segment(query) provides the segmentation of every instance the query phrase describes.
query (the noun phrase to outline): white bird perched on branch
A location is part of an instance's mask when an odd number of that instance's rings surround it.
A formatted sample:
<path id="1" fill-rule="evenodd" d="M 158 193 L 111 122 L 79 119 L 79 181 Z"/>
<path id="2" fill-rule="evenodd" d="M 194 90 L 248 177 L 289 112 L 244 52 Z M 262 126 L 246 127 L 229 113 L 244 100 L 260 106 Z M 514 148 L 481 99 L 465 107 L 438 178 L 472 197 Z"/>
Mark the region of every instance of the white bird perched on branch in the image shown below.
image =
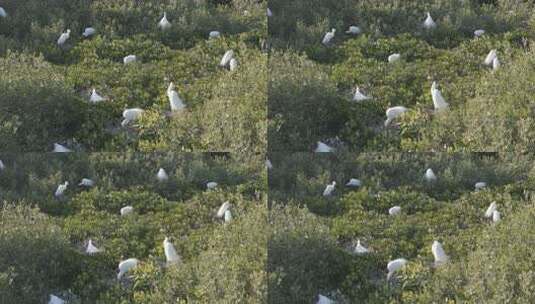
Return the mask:
<path id="1" fill-rule="evenodd" d="M 434 263 L 435 266 L 439 266 L 449 261 L 449 257 L 445 252 L 443 248 L 441 243 L 437 241 L 434 241 L 431 247 L 431 250 L 434 257 L 435 262 Z"/>
<path id="2" fill-rule="evenodd" d="M 179 263 L 181 260 L 180 256 L 178 255 L 176 250 L 173 244 L 169 241 L 168 237 L 165 237 L 164 242 L 163 240 L 164 253 L 166 257 L 166 261 L 168 265 L 173 264 Z"/>
<path id="3" fill-rule="evenodd" d="M 225 214 L 225 213 L 231 206 L 230 202 L 229 201 L 225 201 L 220 207 L 217 212 L 216 215 L 217 218 L 223 218 Z"/>
<path id="4" fill-rule="evenodd" d="M 58 186 L 55 192 L 54 196 L 58 198 L 63 196 L 65 191 L 66 191 L 69 184 L 68 180 L 67 182 L 66 180 L 63 184 L 58 185 Z"/>
<path id="5" fill-rule="evenodd" d="M 405 107 L 401 106 L 396 106 L 394 107 L 388 108 L 386 111 L 386 115 L 387 119 L 385 122 L 385 127 L 388 127 L 392 121 L 400 116 L 404 113 L 408 111 L 409 110 Z"/>
<path id="6" fill-rule="evenodd" d="M 498 223 L 501 219 L 501 214 L 498 210 L 494 210 L 492 216 L 492 220 L 494 223 Z"/>
<path id="7" fill-rule="evenodd" d="M 357 245 L 355 247 L 353 252 L 356 254 L 365 254 L 369 252 L 369 249 L 368 249 L 361 244 L 360 239 L 357 240 Z"/>
<path id="8" fill-rule="evenodd" d="M 336 29 L 332 28 L 330 32 L 327 32 L 324 36 L 322 40 L 322 44 L 326 46 L 328 46 L 332 40 L 335 36 Z"/>
<path id="9" fill-rule="evenodd" d="M 211 190 L 216 188 L 218 185 L 218 183 L 216 182 L 209 182 L 206 184 L 207 190 Z"/>
<path id="10" fill-rule="evenodd" d="M 171 82 L 167 90 L 167 94 L 170 105 L 172 111 L 180 111 L 186 108 L 186 106 L 183 101 L 179 96 L 177 91 L 175 89 L 174 83 Z"/>
<path id="11" fill-rule="evenodd" d="M 387 275 L 387 280 L 391 280 L 390 279 L 394 273 L 402 268 L 406 265 L 408 261 L 406 259 L 402 258 L 398 258 L 389 262 L 387 265 L 388 274 Z"/>
<path id="12" fill-rule="evenodd" d="M 86 178 L 82 178 L 81 182 L 77 185 L 79 186 L 88 187 L 93 187 L 95 183 L 93 180 Z"/>
<path id="13" fill-rule="evenodd" d="M 476 183 L 475 184 L 475 191 L 479 191 L 486 187 L 488 185 L 484 182 L 478 182 Z"/>
<path id="14" fill-rule="evenodd" d="M 120 124 L 124 127 L 130 123 L 140 118 L 144 111 L 143 109 L 137 108 L 132 108 L 128 109 L 125 109 L 123 112 L 123 120 Z"/>
<path id="15" fill-rule="evenodd" d="M 130 258 L 126 260 L 120 262 L 118 266 L 119 274 L 118 272 L 117 279 L 119 280 L 129 271 L 137 266 L 139 262 L 140 261 L 135 258 Z"/>
<path id="16" fill-rule="evenodd" d="M 57 41 L 57 44 L 60 46 L 64 45 L 65 42 L 69 39 L 71 31 L 70 29 L 67 29 L 67 31 L 61 34 Z"/>
<path id="17" fill-rule="evenodd" d="M 396 53 L 389 55 L 387 60 L 388 60 L 389 63 L 393 63 L 400 60 L 401 58 L 401 54 L 397 53 Z"/>
<path id="18" fill-rule="evenodd" d="M 401 207 L 399 206 L 393 206 L 395 207 L 391 207 L 388 212 L 390 213 L 388 214 L 392 216 L 397 215 L 401 213 Z"/>
<path id="19" fill-rule="evenodd" d="M 163 182 L 168 180 L 168 176 L 166 172 L 163 168 L 160 168 L 156 175 L 157 179 L 159 182 Z"/>
<path id="20" fill-rule="evenodd" d="M 318 302 L 317 300 L 316 304 L 334 304 L 334 301 L 327 297 L 320 294 L 318 296 Z"/>
<path id="21" fill-rule="evenodd" d="M 335 189 L 336 183 L 335 181 L 332 181 L 332 183 L 326 186 L 326 187 L 323 192 L 323 195 L 324 197 L 329 196 L 333 193 Z"/>
<path id="22" fill-rule="evenodd" d="M 368 100 L 372 98 L 368 96 L 367 96 L 361 92 L 359 87 L 357 86 L 355 90 L 355 92 L 352 100 L 358 102 Z"/>
<path id="23" fill-rule="evenodd" d="M 227 209 L 224 214 L 224 221 L 225 223 L 229 223 L 231 222 L 233 218 L 232 215 L 231 210 Z"/>
<path id="24" fill-rule="evenodd" d="M 3 7 L 0 7 L 0 17 L 5 18 L 8 16 L 7 13 Z"/>
<path id="25" fill-rule="evenodd" d="M 477 39 L 478 38 L 484 35 L 485 34 L 485 30 L 481 29 L 476 30 L 474 31 L 474 35 Z"/>
<path id="26" fill-rule="evenodd" d="M 73 151 L 64 146 L 60 144 L 56 143 L 54 143 L 54 148 L 52 152 L 59 153 L 66 153 L 71 152 Z"/>
<path id="27" fill-rule="evenodd" d="M 492 202 L 489 206 L 485 212 L 484 216 L 487 218 L 491 218 L 493 215 L 494 211 L 498 210 L 497 209 L 497 204 L 496 202 Z"/>
<path id="28" fill-rule="evenodd" d="M 98 253 L 102 251 L 102 250 L 96 247 L 93 243 L 91 239 L 89 239 L 85 252 L 90 255 Z"/>
<path id="29" fill-rule="evenodd" d="M 428 168 L 426 171 L 424 176 L 425 176 L 426 181 L 431 182 L 437 181 L 436 180 L 437 178 L 435 174 L 431 168 Z"/>
<path id="30" fill-rule="evenodd" d="M 125 65 L 131 63 L 136 62 L 137 60 L 137 59 L 136 55 L 128 55 L 123 58 L 123 62 Z"/>
<path id="31" fill-rule="evenodd" d="M 430 12 L 427 12 L 427 16 L 423 24 L 424 28 L 428 30 L 435 28 L 437 25 L 431 16 Z"/>
<path id="32" fill-rule="evenodd" d="M 92 103 L 96 103 L 107 100 L 103 97 L 97 93 L 95 88 L 93 88 L 90 97 L 90 102 Z"/>
<path id="33" fill-rule="evenodd" d="M 48 304 L 64 304 L 65 302 L 64 300 L 52 294 L 49 294 L 50 298 Z"/>
<path id="34" fill-rule="evenodd" d="M 432 84 L 431 90 L 431 94 L 434 107 L 435 111 L 441 111 L 447 109 L 449 105 L 445 100 L 440 91 L 437 87 L 437 83 L 434 81 Z"/>
<path id="35" fill-rule="evenodd" d="M 120 209 L 120 215 L 123 216 L 130 214 L 134 211 L 134 208 L 131 206 L 126 206 Z"/>
<path id="36" fill-rule="evenodd" d="M 166 12 L 164 12 L 164 14 L 161 20 L 159 21 L 158 26 L 161 30 L 167 30 L 171 28 L 171 24 L 168 20 L 166 14 Z"/>
<path id="37" fill-rule="evenodd" d="M 219 38 L 221 34 L 220 33 L 219 31 L 213 31 L 209 32 L 209 39 L 214 39 Z"/>
<path id="38" fill-rule="evenodd" d="M 353 26 L 349 26 L 348 31 L 347 29 L 346 34 L 357 35 L 361 33 L 361 29 L 357 26 L 351 25 Z"/>
<path id="39" fill-rule="evenodd" d="M 489 52 L 484 61 L 484 64 L 488 66 L 490 66 L 492 65 L 494 60 L 497 56 L 497 51 L 498 50 L 494 49 Z"/>
<path id="40" fill-rule="evenodd" d="M 324 143 L 320 141 L 318 141 L 317 144 L 317 148 L 315 150 L 316 153 L 324 153 L 333 152 L 334 150 L 335 149 L 331 147 Z"/>
<path id="41" fill-rule="evenodd" d="M 346 186 L 353 187 L 359 187 L 363 184 L 362 183 L 359 179 L 353 178 L 351 178 L 346 184 Z"/>
<path id="42" fill-rule="evenodd" d="M 227 51 L 226 51 L 221 60 L 219 65 L 222 67 L 225 67 L 229 65 L 231 60 L 234 56 L 234 52 L 233 50 L 229 50 Z"/>
<path id="43" fill-rule="evenodd" d="M 82 34 L 83 37 L 87 38 L 94 35 L 96 33 L 96 29 L 92 27 L 87 27 Z"/>

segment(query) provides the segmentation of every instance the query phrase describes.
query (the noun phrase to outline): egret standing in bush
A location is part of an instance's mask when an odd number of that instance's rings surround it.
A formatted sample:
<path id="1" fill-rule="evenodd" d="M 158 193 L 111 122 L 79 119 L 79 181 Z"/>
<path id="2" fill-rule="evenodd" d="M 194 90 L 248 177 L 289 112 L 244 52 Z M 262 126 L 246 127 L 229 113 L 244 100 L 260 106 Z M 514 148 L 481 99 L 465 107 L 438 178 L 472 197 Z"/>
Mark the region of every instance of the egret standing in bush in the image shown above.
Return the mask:
<path id="1" fill-rule="evenodd" d="M 125 127 L 131 122 L 132 122 L 140 118 L 144 111 L 145 110 L 143 110 L 139 108 L 132 108 L 128 109 L 125 109 L 123 112 L 123 120 L 121 123 L 122 126 Z"/>
<path id="2" fill-rule="evenodd" d="M 119 263 L 118 267 L 119 273 L 118 271 L 117 279 L 119 280 L 129 271 L 137 266 L 139 262 L 140 261 L 135 258 L 129 258 L 129 259 L 122 261 Z"/>
<path id="3" fill-rule="evenodd" d="M 164 14 L 162 18 L 158 24 L 158 27 L 162 30 L 164 31 L 169 29 L 171 28 L 171 24 L 168 20 L 166 16 L 166 12 L 164 12 Z"/>
<path id="4" fill-rule="evenodd" d="M 230 202 L 229 201 L 225 201 L 220 207 L 217 212 L 216 215 L 216 217 L 221 219 L 222 218 L 224 217 L 225 213 L 231 206 Z"/>
<path id="5" fill-rule="evenodd" d="M 123 58 L 123 62 L 125 65 L 131 63 L 136 62 L 137 60 L 137 59 L 136 55 L 128 55 Z"/>
<path id="6" fill-rule="evenodd" d="M 178 255 L 174 246 L 169 240 L 166 236 L 163 242 L 164 251 L 166 258 L 167 265 L 175 264 L 179 263 L 181 259 L 179 255 Z"/>
<path id="7" fill-rule="evenodd" d="M 368 100 L 372 98 L 368 96 L 367 96 L 361 92 L 359 87 L 357 86 L 355 90 L 355 92 L 352 100 L 358 102 Z"/>
<path id="8" fill-rule="evenodd" d="M 326 187 L 323 192 L 323 196 L 326 197 L 332 195 L 335 189 L 336 183 L 335 181 L 332 181 L 332 183 L 326 186 Z"/>
<path id="9" fill-rule="evenodd" d="M 361 29 L 357 26 L 351 25 L 353 26 L 349 26 L 348 31 L 347 29 L 346 34 L 355 35 L 357 35 L 361 33 Z"/>
<path id="10" fill-rule="evenodd" d="M 432 98 L 434 106 L 435 111 L 438 112 L 447 109 L 449 105 L 445 100 L 440 91 L 437 87 L 437 83 L 435 81 L 432 83 L 431 92 Z"/>
<path id="11" fill-rule="evenodd" d="M 431 16 L 430 12 L 427 12 L 427 16 L 423 24 L 424 28 L 428 30 L 433 29 L 437 26 L 437 25 Z"/>
<path id="12" fill-rule="evenodd" d="M 424 175 L 427 182 L 433 182 L 437 180 L 437 178 L 435 174 L 431 168 L 428 168 L 425 173 L 425 175 Z"/>
<path id="13" fill-rule="evenodd" d="M 484 64 L 488 66 L 490 66 L 492 65 L 494 60 L 497 56 L 497 51 L 498 50 L 494 49 L 489 52 L 484 61 Z"/>
<path id="14" fill-rule="evenodd" d="M 478 182 L 476 183 L 475 184 L 475 191 L 479 191 L 486 187 L 488 185 L 484 182 Z"/>
<path id="15" fill-rule="evenodd" d="M 399 206 L 393 206 L 395 207 L 391 207 L 388 211 L 389 215 L 393 216 L 396 215 L 400 214 L 401 212 L 401 207 Z"/>
<path id="16" fill-rule="evenodd" d="M 354 249 L 354 253 L 360 255 L 365 254 L 369 252 L 369 249 L 368 249 L 361 244 L 360 239 L 358 239 L 357 242 L 357 244 Z"/>
<path id="17" fill-rule="evenodd" d="M 54 147 L 52 152 L 59 153 L 66 153 L 71 152 L 73 151 L 64 146 L 60 144 L 56 143 L 54 143 Z"/>
<path id="18" fill-rule="evenodd" d="M 126 206 L 120 209 L 120 214 L 121 216 L 125 216 L 129 214 L 133 213 L 134 209 L 132 206 Z"/>
<path id="19" fill-rule="evenodd" d="M 169 101 L 172 112 L 184 110 L 186 106 L 183 101 L 179 96 L 177 91 L 175 89 L 174 83 L 171 82 L 167 90 L 167 94 Z"/>
<path id="20" fill-rule="evenodd" d="M 387 59 L 387 60 L 389 63 L 393 63 L 399 61 L 401 58 L 401 54 L 397 53 L 396 53 L 389 55 Z"/>
<path id="21" fill-rule="evenodd" d="M 96 247 L 93 243 L 91 239 L 89 239 L 86 249 L 86 253 L 90 255 L 92 255 L 101 252 L 102 250 Z"/>
<path id="22" fill-rule="evenodd" d="M 360 180 L 355 178 L 351 178 L 346 184 L 346 186 L 351 187 L 360 187 L 362 184 Z"/>
<path id="23" fill-rule="evenodd" d="M 484 216 L 487 218 L 491 218 L 493 215 L 494 211 L 498 210 L 497 209 L 497 204 L 495 201 L 491 203 L 485 212 Z"/>
<path id="24" fill-rule="evenodd" d="M 211 190 L 215 189 L 218 185 L 218 183 L 216 182 L 208 182 L 206 185 L 207 190 Z"/>
<path id="25" fill-rule="evenodd" d="M 404 113 L 408 111 L 409 110 L 405 107 L 401 106 L 397 106 L 389 108 L 386 111 L 386 116 L 387 118 L 384 124 L 386 128 L 387 127 L 388 127 L 393 120 L 400 116 Z"/>
<path id="26" fill-rule="evenodd" d="M 387 280 L 391 280 L 390 279 L 394 273 L 402 268 L 406 265 L 408 261 L 406 259 L 402 258 L 398 258 L 389 262 L 387 265 L 388 274 L 387 275 Z"/>
<path id="27" fill-rule="evenodd" d="M 332 28 L 331 31 L 326 33 L 323 38 L 322 43 L 323 45 L 328 46 L 329 46 L 332 40 L 335 36 L 336 29 Z"/>
<path id="28" fill-rule="evenodd" d="M 315 150 L 316 153 L 327 153 L 335 151 L 333 150 L 335 149 L 331 147 L 324 143 L 320 141 L 318 141 L 317 144 L 317 148 Z"/>
<path id="29" fill-rule="evenodd" d="M 160 182 L 164 182 L 168 180 L 168 176 L 166 172 L 163 168 L 160 168 L 156 176 L 158 181 Z"/>
<path id="30" fill-rule="evenodd" d="M 222 67 L 226 67 L 229 65 L 231 60 L 234 56 L 234 52 L 233 50 L 229 50 L 227 51 L 226 51 L 221 60 L 219 65 Z"/>
<path id="31" fill-rule="evenodd" d="M 479 38 L 483 36 L 485 34 L 485 30 L 481 29 L 476 30 L 474 32 L 474 36 L 475 38 Z"/>
<path id="32" fill-rule="evenodd" d="M 318 302 L 317 300 L 316 304 L 334 304 L 334 301 L 327 297 L 320 294 L 318 296 Z"/>
<path id="33" fill-rule="evenodd" d="M 69 29 L 67 29 L 67 31 L 61 34 L 57 41 L 58 46 L 62 47 L 65 43 L 70 37 L 71 30 Z"/>
<path id="34" fill-rule="evenodd" d="M 65 191 L 66 191 L 69 184 L 69 183 L 70 182 L 66 181 L 62 184 L 58 185 L 57 189 L 56 190 L 54 195 L 56 198 L 60 198 L 63 197 Z"/>
<path id="35" fill-rule="evenodd" d="M 431 247 L 431 250 L 434 257 L 435 262 L 434 263 L 435 267 L 437 267 L 448 262 L 449 261 L 449 257 L 445 252 L 443 248 L 441 243 L 437 241 L 434 241 Z"/>
<path id="36" fill-rule="evenodd" d="M 48 304 L 64 304 L 65 302 L 64 300 L 52 294 L 48 295 L 50 296 L 50 300 L 49 300 Z"/>
<path id="37" fill-rule="evenodd" d="M 96 29 L 92 27 L 87 27 L 82 34 L 83 37 L 88 38 L 91 36 L 92 36 L 96 33 Z"/>
<path id="38" fill-rule="evenodd" d="M 89 187 L 93 187 L 95 183 L 93 180 L 87 178 L 83 178 L 79 184 L 78 185 L 78 186 Z"/>
<path id="39" fill-rule="evenodd" d="M 221 34 L 220 33 L 219 31 L 213 31 L 209 32 L 209 39 L 214 39 L 219 38 Z"/>
<path id="40" fill-rule="evenodd" d="M 107 99 L 103 97 L 97 93 L 95 88 L 93 88 L 90 97 L 90 102 L 93 103 L 98 103 Z"/>

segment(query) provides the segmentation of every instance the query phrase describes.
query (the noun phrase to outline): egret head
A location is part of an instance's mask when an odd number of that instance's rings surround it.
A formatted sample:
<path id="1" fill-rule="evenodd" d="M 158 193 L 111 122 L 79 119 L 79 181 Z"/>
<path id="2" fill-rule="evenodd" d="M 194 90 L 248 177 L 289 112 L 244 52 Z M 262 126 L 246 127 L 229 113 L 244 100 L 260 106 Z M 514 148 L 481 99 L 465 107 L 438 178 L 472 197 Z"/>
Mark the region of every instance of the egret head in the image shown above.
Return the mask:
<path id="1" fill-rule="evenodd" d="M 335 30 L 337 29 L 333 28 L 331 30 L 333 34 L 337 31 Z"/>
<path id="2" fill-rule="evenodd" d="M 69 30 L 68 28 L 66 32 L 68 33 L 66 34 L 68 34 L 72 33 L 71 32 L 70 28 Z"/>

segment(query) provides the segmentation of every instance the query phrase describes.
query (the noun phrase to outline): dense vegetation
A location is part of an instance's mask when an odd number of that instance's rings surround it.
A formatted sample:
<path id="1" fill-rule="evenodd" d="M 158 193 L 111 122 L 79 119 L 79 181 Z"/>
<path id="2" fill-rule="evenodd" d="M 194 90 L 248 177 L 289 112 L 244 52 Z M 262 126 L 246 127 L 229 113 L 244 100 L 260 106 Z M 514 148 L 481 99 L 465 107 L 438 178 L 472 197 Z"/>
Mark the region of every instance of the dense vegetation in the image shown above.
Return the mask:
<path id="1" fill-rule="evenodd" d="M 144 154 L 95 153 L 88 155 L 83 154 L 57 155 L 45 154 L 1 155 L 6 168 L 0 171 L 0 200 L 3 206 L 0 212 L 0 303 L 46 303 L 50 293 L 75 303 L 263 303 L 267 292 L 265 265 L 267 257 L 267 239 L 266 176 L 262 159 L 216 154 Z M 166 266 L 162 241 L 169 236 L 181 258 L 182 263 Z M 141 263 L 121 281 L 117 280 L 115 271 L 120 260 L 136 257 Z M 224 201 L 230 201 L 233 220 L 224 222 L 214 216 Z M 84 252 L 90 238 L 102 252 L 90 256 Z M 66 181 L 70 182 L 63 196 L 55 197 L 56 186 Z M 95 186 L 90 188 L 77 186 L 83 177 L 95 180 Z M 169 179 L 161 182 L 155 178 L 160 167 L 167 171 Z M 134 208 L 133 213 L 121 217 L 119 210 L 128 204 Z M 219 183 L 214 190 L 206 190 L 206 183 L 212 181 Z"/>
<path id="2" fill-rule="evenodd" d="M 265 151 L 266 144 L 267 56 L 264 49 L 266 34 L 265 2 L 242 0 L 223 3 L 207 0 L 121 1 L 93 0 L 29 0 L 25 1 L 4 1 L 0 3 L 8 15 L 0 20 L 0 144 L 2 151 L 20 151 L 43 152 L 51 151 L 55 142 L 77 151 L 231 151 L 249 153 Z M 166 91 L 171 81 L 175 84 L 177 92 L 186 105 L 186 109 L 171 115 Z M 122 113 L 125 108 L 140 108 L 146 110 L 139 121 L 121 128 Z M 239 67 L 233 71 L 218 66 L 226 50 L 233 50 Z M 107 100 L 95 104 L 88 102 L 93 88 Z M 165 11 L 172 28 L 164 31 L 157 26 Z M 61 46 L 56 41 L 67 28 L 71 30 L 70 38 Z M 90 26 L 96 29 L 96 34 L 87 38 L 81 36 L 85 28 Z M 123 65 L 123 56 L 137 55 L 137 62 Z M 220 38 L 209 39 L 210 31 L 220 31 Z"/>
<path id="3" fill-rule="evenodd" d="M 535 261 L 531 246 L 534 240 L 535 188 L 534 157 L 502 154 L 402 154 L 390 153 L 337 156 L 303 154 L 275 155 L 269 181 L 269 199 L 272 204 L 271 220 L 275 223 L 275 233 L 271 239 L 268 251 L 269 293 L 270 303 L 312 303 L 318 294 L 327 295 L 341 303 L 530 303 L 534 301 L 535 282 L 532 269 Z M 431 247 L 434 240 L 440 241 L 451 261 L 434 268 Z M 387 262 L 397 258 L 405 258 L 409 263 L 387 281 Z M 502 220 L 496 223 L 483 215 L 493 200 L 496 204 Z M 358 239 L 372 252 L 358 256 L 352 251 Z M 331 196 L 322 196 L 324 189 L 332 180 L 337 182 L 335 190 Z M 427 168 L 431 168 L 438 177 L 433 183 L 423 179 Z M 359 178 L 363 184 L 360 188 L 344 186 L 350 178 Z M 401 214 L 389 216 L 389 207 L 401 206 Z M 475 182 L 487 182 L 487 187 L 480 191 L 475 191 Z"/>
<path id="4" fill-rule="evenodd" d="M 337 148 L 355 151 L 397 151 L 401 150 L 440 151 L 527 151 L 533 148 L 534 117 L 533 112 L 533 83 L 535 79 L 535 52 L 532 46 L 535 35 L 535 5 L 533 1 L 511 0 L 480 1 L 476 0 L 390 1 L 384 0 L 295 1 L 273 0 L 268 4 L 273 12 L 268 29 L 273 51 L 270 57 L 269 118 L 269 147 L 271 151 L 311 151 L 319 140 Z M 440 90 L 450 106 L 446 112 L 434 113 L 430 90 L 433 81 L 437 81 Z M 404 106 L 410 110 L 388 128 L 384 127 L 386 109 L 394 106 Z M 491 49 L 496 49 L 501 66 L 496 72 L 482 63 Z M 355 86 L 373 99 L 358 102 L 352 101 Z M 430 13 L 437 25 L 434 29 L 427 30 L 423 28 L 426 12 Z M 322 37 L 333 28 L 337 30 L 335 36 L 328 46 L 322 45 Z M 360 26 L 361 32 L 358 36 L 345 33 L 350 25 Z M 386 58 L 395 53 L 402 55 L 400 60 L 389 64 Z M 483 28 L 486 33 L 475 39 L 474 31 Z"/>

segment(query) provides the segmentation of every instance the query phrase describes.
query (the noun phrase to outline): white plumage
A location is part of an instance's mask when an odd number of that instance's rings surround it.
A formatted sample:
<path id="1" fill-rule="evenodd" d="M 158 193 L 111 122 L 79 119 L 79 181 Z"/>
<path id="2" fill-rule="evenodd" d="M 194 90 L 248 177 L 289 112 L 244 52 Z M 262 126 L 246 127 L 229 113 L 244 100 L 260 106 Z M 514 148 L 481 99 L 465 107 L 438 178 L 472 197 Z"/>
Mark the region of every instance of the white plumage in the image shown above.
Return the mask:
<path id="1" fill-rule="evenodd" d="M 358 239 L 357 242 L 357 244 L 354 249 L 354 253 L 359 254 L 365 254 L 369 252 L 369 250 L 361 244 L 360 239 Z"/>
<path id="2" fill-rule="evenodd" d="M 401 58 L 401 54 L 397 53 L 396 53 L 389 55 L 387 60 L 388 60 L 389 63 L 393 63 L 400 60 Z"/>
<path id="3" fill-rule="evenodd" d="M 173 83 L 171 82 L 167 90 L 167 94 L 170 105 L 172 111 L 179 111 L 183 110 L 186 106 L 183 101 L 179 96 L 177 90 L 176 92 L 175 87 Z"/>
<path id="4" fill-rule="evenodd" d="M 360 34 L 361 33 L 361 29 L 357 26 L 351 25 L 353 26 L 349 26 L 348 30 L 346 32 L 347 34 L 356 35 Z"/>
<path id="5" fill-rule="evenodd" d="M 437 83 L 434 81 L 432 84 L 431 90 L 432 100 L 434 105 L 435 111 L 439 111 L 447 109 L 449 105 L 445 100 L 440 91 L 437 87 Z"/>
<path id="6" fill-rule="evenodd" d="M 494 223 L 498 223 L 501 219 L 501 213 L 499 211 L 495 210 L 494 211 L 492 215 L 492 220 Z"/>
<path id="7" fill-rule="evenodd" d="M 353 187 L 360 187 L 362 184 L 360 180 L 355 178 L 351 178 L 346 184 L 346 186 Z"/>
<path id="8" fill-rule="evenodd" d="M 64 304 L 65 302 L 64 300 L 54 295 L 50 294 L 50 299 L 48 303 L 49 304 Z"/>
<path id="9" fill-rule="evenodd" d="M 474 35 L 477 39 L 478 38 L 484 35 L 485 34 L 485 30 L 481 29 L 476 30 L 474 31 Z"/>
<path id="10" fill-rule="evenodd" d="M 498 70 L 501 64 L 497 56 L 493 59 L 492 66 L 492 67 L 494 71 Z"/>
<path id="11" fill-rule="evenodd" d="M 216 188 L 218 185 L 218 183 L 216 182 L 209 182 L 206 184 L 207 190 L 211 190 Z"/>
<path id="12" fill-rule="evenodd" d="M 441 243 L 437 241 L 434 241 L 431 247 L 431 250 L 434 257 L 435 263 L 435 267 L 448 262 L 449 261 L 449 257 L 445 252 L 443 248 Z"/>
<path id="13" fill-rule="evenodd" d="M 61 34 L 57 41 L 57 43 L 60 47 L 61 46 L 69 39 L 71 30 L 69 29 L 67 29 L 67 31 Z"/>
<path id="14" fill-rule="evenodd" d="M 69 184 L 69 183 L 70 182 L 66 181 L 62 184 L 58 185 L 58 186 L 55 192 L 55 197 L 59 197 L 63 196 L 65 191 L 66 191 Z"/>
<path id="15" fill-rule="evenodd" d="M 56 143 L 54 143 L 54 148 L 52 152 L 61 153 L 66 153 L 71 152 L 73 151 L 60 144 Z"/>
<path id="16" fill-rule="evenodd" d="M 323 196 L 329 196 L 333 193 L 335 189 L 336 183 L 334 180 L 331 184 L 327 185 L 323 192 Z"/>
<path id="17" fill-rule="evenodd" d="M 267 17 L 272 17 L 273 13 L 272 15 L 272 12 L 269 7 L 266 9 L 266 13 Z"/>
<path id="18" fill-rule="evenodd" d="M 0 7 L 0 17 L 5 18 L 7 17 L 7 13 L 3 7 Z"/>
<path id="19" fill-rule="evenodd" d="M 498 210 L 497 209 L 497 204 L 496 202 L 492 202 L 489 206 L 485 212 L 484 216 L 487 218 L 491 218 L 493 215 L 494 211 Z"/>
<path id="20" fill-rule="evenodd" d="M 404 113 L 408 111 L 409 110 L 405 107 L 401 106 L 396 106 L 394 107 L 388 108 L 386 111 L 386 115 L 387 119 L 385 122 L 385 127 L 386 127 L 395 119 L 400 116 Z"/>
<path id="21" fill-rule="evenodd" d="M 268 170 L 270 170 L 274 167 L 273 166 L 270 160 L 268 159 L 266 159 L 265 164 L 265 165 Z"/>
<path id="22" fill-rule="evenodd" d="M 475 184 L 475 191 L 479 191 L 486 187 L 488 185 L 484 182 L 478 182 L 476 183 Z"/>
<path id="23" fill-rule="evenodd" d="M 318 296 L 318 302 L 317 300 L 316 304 L 334 304 L 334 301 L 327 297 L 320 294 Z"/>
<path id="24" fill-rule="evenodd" d="M 330 32 L 327 32 L 324 36 L 322 40 L 322 44 L 326 45 L 327 46 L 335 36 L 336 29 L 332 28 Z"/>
<path id="25" fill-rule="evenodd" d="M 219 218 L 223 218 L 225 214 L 226 211 L 229 210 L 230 206 L 231 206 L 229 201 L 226 201 L 221 205 L 216 214 L 216 217 Z"/>
<path id="26" fill-rule="evenodd" d="M 232 58 L 229 63 L 229 67 L 230 71 L 234 71 L 237 70 L 238 66 L 238 61 L 234 58 Z"/>
<path id="27" fill-rule="evenodd" d="M 497 56 L 497 51 L 498 50 L 494 49 L 489 52 L 484 61 L 484 64 L 488 66 L 490 66 L 492 65 L 494 60 Z"/>
<path id="28" fill-rule="evenodd" d="M 132 63 L 137 61 L 137 59 L 136 55 L 128 55 L 123 58 L 123 63 L 126 64 Z"/>
<path id="29" fill-rule="evenodd" d="M 91 239 L 89 239 L 86 249 L 86 253 L 91 255 L 94 254 L 101 252 L 102 250 L 96 247 L 93 243 Z"/>
<path id="30" fill-rule="evenodd" d="M 436 181 L 437 178 L 435 174 L 431 168 L 428 168 L 425 173 L 425 177 L 426 181 L 431 182 Z"/>
<path id="31" fill-rule="evenodd" d="M 317 148 L 315 150 L 316 153 L 324 153 L 333 152 L 334 150 L 335 149 L 331 147 L 324 143 L 320 141 L 318 141 L 317 144 Z"/>
<path id="32" fill-rule="evenodd" d="M 158 181 L 161 182 L 167 181 L 168 179 L 168 175 L 164 169 L 162 168 L 161 167 L 158 171 L 156 176 Z"/>
<path id="33" fill-rule="evenodd" d="M 387 265 L 388 274 L 387 276 L 387 280 L 389 280 L 394 273 L 402 268 L 406 265 L 408 261 L 406 259 L 402 258 L 398 258 L 389 262 Z"/>
<path id="34" fill-rule="evenodd" d="M 167 264 L 174 264 L 179 263 L 181 259 L 176 250 L 174 246 L 169 240 L 166 236 L 163 242 L 164 252 L 164 253 L 166 257 Z"/>
<path id="35" fill-rule="evenodd" d="M 96 92 L 96 89 L 93 88 L 90 97 L 90 102 L 92 103 L 96 103 L 107 100 Z"/>
<path id="36" fill-rule="evenodd" d="M 229 209 L 225 211 L 224 215 L 224 219 L 225 223 L 229 223 L 231 222 L 233 217 L 232 216 L 231 209 L 230 211 Z"/>
<path id="37" fill-rule="evenodd" d="M 170 28 L 171 28 L 171 24 L 168 20 L 166 16 L 166 12 L 164 12 L 164 15 L 158 24 L 158 27 L 162 30 L 166 30 Z"/>
<path id="38" fill-rule="evenodd" d="M 389 212 L 389 215 L 397 215 L 401 213 L 401 207 L 399 206 L 393 206 L 395 207 L 391 207 L 388 212 Z"/>
<path id="39" fill-rule="evenodd" d="M 87 27 L 82 34 L 82 36 L 86 37 L 86 38 L 91 36 L 95 34 L 96 33 L 96 29 L 92 27 Z"/>
<path id="40" fill-rule="evenodd" d="M 219 38 L 221 34 L 220 33 L 219 31 L 213 31 L 209 32 L 209 39 L 214 39 Z"/>
<path id="41" fill-rule="evenodd" d="M 431 16 L 429 12 L 427 12 L 427 16 L 423 24 L 424 28 L 430 30 L 428 29 L 432 29 L 436 27 L 436 23 L 435 22 Z"/>
<path id="42" fill-rule="evenodd" d="M 359 87 L 356 87 L 355 92 L 353 97 L 353 101 L 357 101 L 358 102 L 371 99 L 371 97 L 367 96 L 361 92 Z"/>
<path id="43" fill-rule="evenodd" d="M 117 276 L 117 279 L 120 280 L 127 272 L 136 267 L 139 262 L 136 258 L 129 258 L 129 259 L 122 261 L 119 263 L 118 268 L 119 272 Z"/>
<path id="44" fill-rule="evenodd" d="M 230 50 L 226 51 L 221 60 L 219 65 L 222 67 L 226 67 L 230 62 L 234 55 L 234 51 L 233 50 Z"/>
<path id="45" fill-rule="evenodd" d="M 140 118 L 144 110 L 143 110 L 139 108 L 131 108 L 129 109 L 125 109 L 123 112 L 123 117 L 124 119 L 121 124 L 124 127 L 131 122 L 132 122 Z"/>
<path id="46" fill-rule="evenodd" d="M 77 185 L 81 186 L 88 187 L 93 187 L 95 183 L 93 180 L 86 178 L 82 178 L 81 182 Z"/>
<path id="47" fill-rule="evenodd" d="M 131 206 L 126 206 L 120 209 L 120 215 L 123 216 L 130 214 L 134 211 L 134 208 Z"/>
<path id="48" fill-rule="evenodd" d="M 4 170 L 5 168 L 5 166 L 2 160 L 0 160 L 0 170 Z"/>

